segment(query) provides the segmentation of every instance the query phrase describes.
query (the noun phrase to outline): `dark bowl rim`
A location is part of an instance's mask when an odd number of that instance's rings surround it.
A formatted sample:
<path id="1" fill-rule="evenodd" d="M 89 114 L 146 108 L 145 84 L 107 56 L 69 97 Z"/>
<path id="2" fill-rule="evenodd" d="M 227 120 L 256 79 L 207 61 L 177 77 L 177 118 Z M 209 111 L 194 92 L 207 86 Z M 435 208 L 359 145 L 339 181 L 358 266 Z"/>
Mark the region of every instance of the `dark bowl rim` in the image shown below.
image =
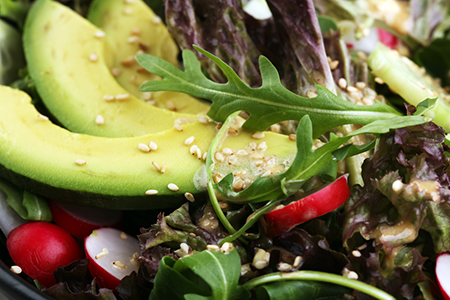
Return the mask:
<path id="1" fill-rule="evenodd" d="M 0 260 L 0 290 L 8 299 L 15 300 L 55 300 L 52 298 L 38 290 L 37 288 L 28 282 L 23 278 L 12 272 L 2 260 Z"/>

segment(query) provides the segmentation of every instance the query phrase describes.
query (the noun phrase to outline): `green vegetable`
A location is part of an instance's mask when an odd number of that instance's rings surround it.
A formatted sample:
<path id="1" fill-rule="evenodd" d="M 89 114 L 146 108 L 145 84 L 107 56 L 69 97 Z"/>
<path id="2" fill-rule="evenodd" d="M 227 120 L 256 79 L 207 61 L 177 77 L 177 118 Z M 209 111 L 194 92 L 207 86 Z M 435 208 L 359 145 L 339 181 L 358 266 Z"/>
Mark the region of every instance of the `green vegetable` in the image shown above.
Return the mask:
<path id="1" fill-rule="evenodd" d="M 228 78 L 228 82 L 224 84 L 216 83 L 206 78 L 201 69 L 200 64 L 191 50 L 183 50 L 184 72 L 160 58 L 144 54 L 137 54 L 136 59 L 145 69 L 158 75 L 165 80 L 144 83 L 140 89 L 144 91 L 160 91 L 167 90 L 183 92 L 201 98 L 212 100 L 212 105 L 208 113 L 210 117 L 219 122 L 224 122 L 229 115 L 236 111 L 242 110 L 247 112 L 251 115 L 242 127 L 254 130 L 265 130 L 272 124 L 287 120 L 299 120 L 307 114 L 313 123 L 313 137 L 317 137 L 334 127 L 346 124 L 367 124 L 376 120 L 387 119 L 400 115 L 396 110 L 389 106 L 378 102 L 374 105 L 368 106 L 357 105 L 343 100 L 332 93 L 322 86 L 316 85 L 318 96 L 314 98 L 307 98 L 299 96 L 285 89 L 281 84 L 277 70 L 268 59 L 262 56 L 260 58 L 260 68 L 263 80 L 262 86 L 258 88 L 251 88 L 244 83 L 231 68 L 218 58 L 197 47 L 195 48 L 216 63 Z"/>
<path id="2" fill-rule="evenodd" d="M 12 26 L 0 18 L 0 84 L 6 85 L 11 83 L 18 78 L 19 74 L 19 70 L 25 66 L 25 61 L 22 48 L 22 43 L 21 34 Z"/>

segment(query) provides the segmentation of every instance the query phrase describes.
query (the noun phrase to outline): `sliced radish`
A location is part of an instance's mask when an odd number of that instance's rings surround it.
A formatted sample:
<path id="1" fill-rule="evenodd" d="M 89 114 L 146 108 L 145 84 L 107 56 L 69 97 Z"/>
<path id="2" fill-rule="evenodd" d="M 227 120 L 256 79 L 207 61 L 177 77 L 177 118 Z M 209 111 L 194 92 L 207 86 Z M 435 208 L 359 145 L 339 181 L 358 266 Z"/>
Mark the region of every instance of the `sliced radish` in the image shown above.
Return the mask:
<path id="1" fill-rule="evenodd" d="M 106 288 L 115 289 L 122 278 L 128 275 L 133 271 L 137 271 L 139 267 L 139 262 L 137 259 L 140 252 L 139 242 L 136 238 L 118 230 L 113 228 L 101 228 L 93 231 L 90 235 L 85 238 L 85 247 L 86 255 L 90 261 L 89 268 L 91 275 L 96 278 L 99 285 Z"/>
<path id="2" fill-rule="evenodd" d="M 75 261 L 83 258 L 84 256 L 80 247 L 74 238 L 66 231 L 58 226 L 47 222 L 39 221 L 37 222 L 31 222 L 21 225 L 10 232 L 7 241 L 7 248 L 12 259 L 23 271 L 27 275 L 36 280 L 45 287 L 49 287 L 55 284 L 55 279 L 52 273 L 60 266 L 65 266 Z"/>
<path id="3" fill-rule="evenodd" d="M 440 253 L 436 261 L 436 266 L 435 271 L 437 280 L 443 296 L 445 300 L 450 300 L 450 252 Z"/>
<path id="4" fill-rule="evenodd" d="M 82 239 L 91 234 L 93 230 L 103 227 L 111 227 L 120 229 L 122 224 L 123 216 L 123 212 L 118 210 L 113 210 L 103 209 L 68 203 L 60 202 L 49 200 L 48 202 L 52 215 L 53 221 L 61 227 L 67 230 L 71 234 L 76 237 Z"/>
<path id="5" fill-rule="evenodd" d="M 279 209 L 276 209 L 263 215 L 263 220 L 262 225 L 267 237 L 273 237 L 282 234 L 282 233 L 291 229 L 297 225 L 330 212 L 344 204 L 350 195 L 350 190 L 347 181 L 347 175 L 345 175 L 340 177 L 333 182 L 328 184 L 321 189 L 305 197 Z"/>

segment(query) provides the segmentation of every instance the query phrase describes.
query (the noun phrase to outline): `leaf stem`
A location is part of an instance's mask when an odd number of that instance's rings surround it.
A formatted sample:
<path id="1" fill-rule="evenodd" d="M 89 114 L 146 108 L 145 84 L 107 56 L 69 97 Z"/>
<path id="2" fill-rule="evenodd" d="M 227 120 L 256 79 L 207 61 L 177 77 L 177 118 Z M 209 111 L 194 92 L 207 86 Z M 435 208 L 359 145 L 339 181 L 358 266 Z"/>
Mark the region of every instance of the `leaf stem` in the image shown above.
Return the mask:
<path id="1" fill-rule="evenodd" d="M 295 271 L 297 272 L 285 273 L 280 272 L 278 273 L 272 273 L 255 278 L 243 284 L 244 287 L 250 290 L 260 285 L 266 284 L 278 281 L 291 280 L 300 280 L 311 281 L 326 282 L 335 284 L 358 290 L 380 300 L 396 300 L 393 296 L 375 287 L 365 283 L 338 275 L 324 272 L 312 271 Z"/>

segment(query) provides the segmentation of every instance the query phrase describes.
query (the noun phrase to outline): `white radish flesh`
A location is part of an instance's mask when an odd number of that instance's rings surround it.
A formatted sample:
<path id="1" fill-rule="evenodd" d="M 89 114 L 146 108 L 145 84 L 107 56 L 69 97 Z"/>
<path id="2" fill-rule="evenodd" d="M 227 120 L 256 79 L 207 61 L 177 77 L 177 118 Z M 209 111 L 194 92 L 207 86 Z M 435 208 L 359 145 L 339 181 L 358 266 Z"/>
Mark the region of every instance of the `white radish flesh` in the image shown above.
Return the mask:
<path id="1" fill-rule="evenodd" d="M 450 300 L 450 253 L 446 252 L 445 253 L 441 253 L 438 257 L 436 261 L 436 266 L 435 271 L 437 280 L 443 296 L 445 300 Z"/>

